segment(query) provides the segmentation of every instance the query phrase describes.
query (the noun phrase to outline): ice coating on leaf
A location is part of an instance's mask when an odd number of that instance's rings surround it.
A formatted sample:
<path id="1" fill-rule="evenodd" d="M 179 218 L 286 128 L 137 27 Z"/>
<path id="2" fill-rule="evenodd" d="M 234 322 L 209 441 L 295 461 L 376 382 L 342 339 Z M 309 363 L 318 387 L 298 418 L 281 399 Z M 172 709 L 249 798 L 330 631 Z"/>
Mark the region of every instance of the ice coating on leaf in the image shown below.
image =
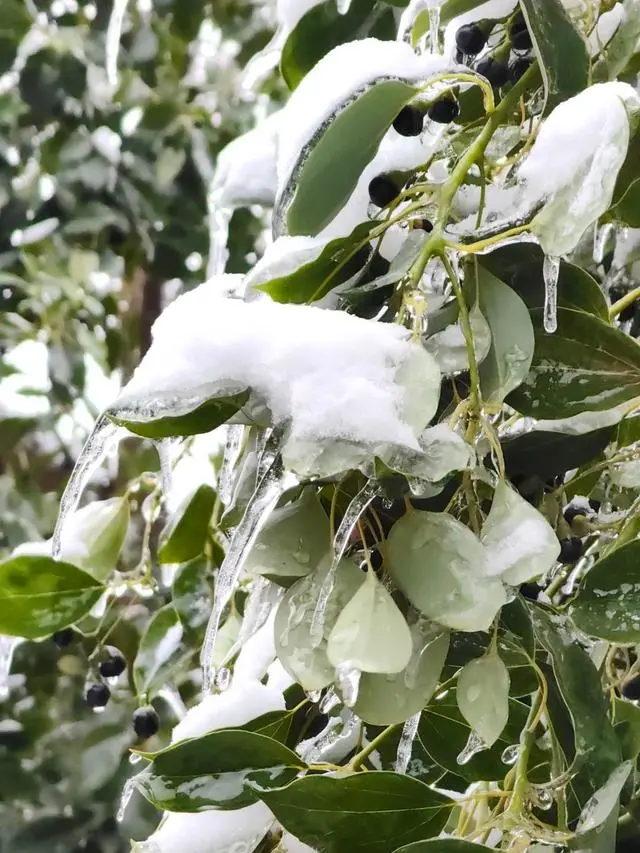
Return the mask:
<path id="1" fill-rule="evenodd" d="M 481 536 L 485 549 L 490 576 L 500 576 L 506 584 L 517 585 L 544 574 L 552 567 L 560 552 L 560 544 L 553 530 L 542 514 L 503 481 L 499 481 L 495 491 L 492 506 L 483 526 Z"/>
<path id="2" fill-rule="evenodd" d="M 354 442 L 367 450 L 385 442 L 418 449 L 417 433 L 425 427 L 435 412 L 439 395 L 439 372 L 429 356 L 410 340 L 408 331 L 394 324 L 378 324 L 338 311 L 263 301 L 250 303 L 218 297 L 216 282 L 208 282 L 176 299 L 162 314 L 153 326 L 153 343 L 111 411 L 122 420 L 152 420 L 165 414 L 173 416 L 190 412 L 206 401 L 251 390 L 251 397 L 244 410 L 257 416 L 269 407 L 272 425 L 290 424 L 284 447 L 285 465 L 288 449 L 300 442 Z M 412 362 L 421 367 L 420 395 L 408 394 L 400 381 L 407 376 L 399 370 Z"/>
<path id="3" fill-rule="evenodd" d="M 324 0 L 278 0 L 276 7 L 276 13 L 279 24 L 288 32 L 292 31 L 303 16 L 309 11 Z"/>
<path id="4" fill-rule="evenodd" d="M 314 849 L 302 842 L 290 833 L 285 830 L 277 848 L 275 849 L 274 853 L 317 853 Z"/>
<path id="5" fill-rule="evenodd" d="M 199 704 L 191 708 L 183 720 L 173 729 L 171 742 L 176 743 L 188 738 L 198 737 L 214 730 L 227 727 L 242 726 L 251 720 L 271 711 L 283 710 L 285 706 L 283 694 L 254 680 L 234 680 L 229 688 L 223 693 L 206 696 Z"/>
<path id="6" fill-rule="evenodd" d="M 382 459 L 389 468 L 414 478 L 437 483 L 452 472 L 465 470 L 473 465 L 475 454 L 473 448 L 458 434 L 445 423 L 430 427 L 423 431 L 419 438 L 421 453 L 409 451 L 392 451 Z"/>
<path id="7" fill-rule="evenodd" d="M 577 835 L 597 829 L 607 820 L 613 810 L 617 809 L 621 792 L 633 769 L 633 762 L 625 761 L 612 772 L 604 785 L 595 792 L 582 809 L 576 828 Z"/>
<path id="8" fill-rule="evenodd" d="M 377 579 L 373 571 L 368 571 L 360 587 L 341 612 L 328 638 L 327 657 L 335 667 L 348 666 L 364 672 L 396 674 L 406 667 L 411 657 L 412 649 L 411 633 L 405 619 L 387 590 Z"/>
<path id="9" fill-rule="evenodd" d="M 352 561 L 345 559 L 341 560 L 336 569 L 334 581 L 327 603 L 320 642 L 314 646 L 310 634 L 311 625 L 321 588 L 331 565 L 331 555 L 327 555 L 317 571 L 299 580 L 288 590 L 278 608 L 275 621 L 275 638 L 278 657 L 283 666 L 301 685 L 306 690 L 317 690 L 331 683 L 334 678 L 334 668 L 326 657 L 327 640 L 340 613 L 362 583 L 362 573 Z"/>
<path id="10" fill-rule="evenodd" d="M 508 671 L 502 660 L 494 651 L 483 657 L 469 662 L 459 671 L 456 693 L 459 709 L 473 730 L 482 740 L 487 747 L 491 747 L 499 737 L 507 722 L 509 714 L 509 692 L 510 680 Z"/>
<path id="11" fill-rule="evenodd" d="M 459 321 L 428 337 L 424 344 L 426 350 L 432 354 L 443 373 L 448 374 L 469 369 L 469 361 L 465 338 Z M 481 363 L 487 355 L 491 346 L 491 332 L 488 324 L 477 305 L 468 312 L 473 336 L 474 350 L 477 362 Z"/>
<path id="12" fill-rule="evenodd" d="M 253 851 L 274 821 L 273 815 L 263 803 L 259 802 L 247 807 L 231 811 L 211 810 L 198 813 L 190 813 L 168 812 L 157 830 L 146 841 L 134 846 L 136 853 L 197 853 L 228 853 L 233 850 Z"/>
<path id="13" fill-rule="evenodd" d="M 276 656 L 274 633 L 275 607 L 264 624 L 245 642 L 234 666 L 234 680 L 243 681 L 250 681 L 262 680 Z"/>
<path id="14" fill-rule="evenodd" d="M 610 205 L 618 172 L 626 156 L 630 134 L 629 115 L 640 107 L 640 99 L 632 87 L 625 83 L 612 82 L 595 85 L 558 105 L 544 122 L 530 153 L 519 168 L 518 179 L 524 183 L 523 206 L 533 207 L 540 201 L 546 202 L 535 218 L 532 229 L 538 236 L 545 253 L 555 257 L 566 254 L 575 247 L 586 228 L 605 212 Z"/>
<path id="15" fill-rule="evenodd" d="M 392 578 L 416 608 L 429 618 L 447 627 L 464 631 L 488 630 L 496 614 L 506 602 L 505 590 L 501 581 L 491 575 L 484 548 L 478 538 L 464 525 L 448 514 L 414 511 L 407 514 L 394 525 L 387 541 L 387 561 Z"/>
<path id="16" fill-rule="evenodd" d="M 441 57 L 417 56 L 408 44 L 368 38 L 339 45 L 325 55 L 305 77 L 293 93 L 283 110 L 279 132 L 277 173 L 280 193 L 289 178 L 303 150 L 326 120 L 346 101 L 359 90 L 379 78 L 387 77 L 418 81 L 448 69 L 450 65 Z"/>
<path id="17" fill-rule="evenodd" d="M 263 255 L 246 276 L 247 298 L 266 298 L 256 289 L 261 285 L 275 278 L 283 277 L 291 274 L 301 267 L 314 261 L 320 256 L 328 241 L 320 237 L 311 237 L 283 235 L 269 245 Z"/>

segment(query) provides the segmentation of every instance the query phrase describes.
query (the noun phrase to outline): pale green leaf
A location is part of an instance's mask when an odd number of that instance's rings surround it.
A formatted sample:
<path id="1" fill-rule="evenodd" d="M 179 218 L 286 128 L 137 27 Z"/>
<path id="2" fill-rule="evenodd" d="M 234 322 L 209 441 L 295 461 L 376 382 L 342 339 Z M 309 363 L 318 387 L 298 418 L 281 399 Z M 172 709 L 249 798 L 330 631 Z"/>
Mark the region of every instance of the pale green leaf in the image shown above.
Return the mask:
<path id="1" fill-rule="evenodd" d="M 458 676 L 457 687 L 457 700 L 460 711 L 470 726 L 480 737 L 487 747 L 491 747 L 500 736 L 508 720 L 509 714 L 509 690 L 510 682 L 508 670 L 497 653 L 492 652 L 483 657 L 472 661 L 463 667 Z"/>
<path id="2" fill-rule="evenodd" d="M 369 571 L 360 587 L 339 615 L 328 639 L 327 658 L 336 667 L 347 665 L 364 672 L 379 673 L 398 673 L 406 667 L 411 657 L 412 649 L 412 638 L 406 621 L 389 593 L 376 577 L 374 572 Z"/>
<path id="3" fill-rule="evenodd" d="M 466 341 L 460 320 L 435 333 L 426 340 L 424 345 L 427 351 L 434 357 L 442 372 L 448 374 L 469 369 L 469 361 Z M 491 332 L 490 327 L 477 304 L 469 312 L 476 361 L 480 363 L 485 359 L 489 352 L 491 345 Z"/>

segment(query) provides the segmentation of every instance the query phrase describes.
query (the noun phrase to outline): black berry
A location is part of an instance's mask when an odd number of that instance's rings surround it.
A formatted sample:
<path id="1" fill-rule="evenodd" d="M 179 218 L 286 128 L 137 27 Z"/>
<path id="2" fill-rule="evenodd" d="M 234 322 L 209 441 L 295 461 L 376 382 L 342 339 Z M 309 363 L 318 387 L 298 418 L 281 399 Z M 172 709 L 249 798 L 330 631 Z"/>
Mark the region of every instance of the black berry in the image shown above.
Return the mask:
<path id="1" fill-rule="evenodd" d="M 107 705 L 111 695 L 109 688 L 106 684 L 98 683 L 94 683 L 88 687 L 85 693 L 85 700 L 88 706 L 92 708 L 101 708 Z"/>
<path id="2" fill-rule="evenodd" d="M 536 583 L 531 582 L 522 584 L 519 589 L 521 595 L 525 598 L 533 601 L 537 601 L 539 593 L 542 591 L 542 587 Z"/>
<path id="3" fill-rule="evenodd" d="M 427 219 L 418 219 L 413 221 L 413 228 L 423 230 L 429 234 L 433 229 L 433 225 L 431 221 Z"/>
<path id="4" fill-rule="evenodd" d="M 369 555 L 371 566 L 376 574 L 382 569 L 383 562 L 383 558 L 380 551 L 376 549 L 371 551 Z"/>
<path id="5" fill-rule="evenodd" d="M 565 509 L 563 513 L 564 518 L 567 524 L 571 525 L 573 521 L 577 516 L 587 517 L 587 510 L 583 506 L 577 505 L 570 503 Z"/>
<path id="6" fill-rule="evenodd" d="M 99 665 L 99 673 L 105 678 L 110 678 L 117 677 L 125 671 L 126 667 L 126 662 L 123 656 L 119 654 L 116 654 L 103 661 Z"/>
<path id="7" fill-rule="evenodd" d="M 135 732 L 141 739 L 148 739 L 158 732 L 160 725 L 159 716 L 153 707 L 149 705 L 137 709 L 132 716 L 132 724 Z"/>
<path id="8" fill-rule="evenodd" d="M 583 550 L 583 542 L 578 538 L 576 537 L 560 540 L 561 550 L 558 558 L 559 562 L 566 564 L 575 563 L 582 556 Z"/>
<path id="9" fill-rule="evenodd" d="M 640 678 L 636 678 L 631 681 L 627 682 L 622 689 L 622 695 L 626 698 L 632 700 L 640 700 Z"/>
<path id="10" fill-rule="evenodd" d="M 588 501 L 591 509 L 596 513 L 600 511 L 601 505 L 601 501 L 600 501 L 596 499 L 589 498 Z"/>
<path id="11" fill-rule="evenodd" d="M 69 646 L 73 641 L 75 637 L 75 633 L 72 628 L 66 628 L 56 632 L 51 636 L 54 643 L 59 649 L 63 649 Z"/>
<path id="12" fill-rule="evenodd" d="M 538 506 L 542 500 L 544 495 L 544 484 L 540 477 L 534 474 L 528 475 L 514 475 L 511 479 L 513 485 L 519 493 L 526 501 L 534 506 Z"/>
<path id="13" fill-rule="evenodd" d="M 530 59 L 519 57 L 510 63 L 508 68 L 509 72 L 509 79 L 512 84 L 514 84 L 524 75 L 531 65 L 532 63 Z"/>
<path id="14" fill-rule="evenodd" d="M 481 59 L 475 67 L 476 71 L 483 76 L 495 87 L 500 87 L 509 81 L 509 69 L 505 62 L 498 60 L 491 56 L 488 56 Z"/>
<path id="15" fill-rule="evenodd" d="M 509 35 L 512 47 L 517 50 L 529 50 L 532 46 L 532 42 L 531 35 L 523 18 L 522 21 L 512 24 L 509 31 Z"/>
<path id="16" fill-rule="evenodd" d="M 452 122 L 460 114 L 460 109 L 457 101 L 450 97 L 445 97 L 433 103 L 428 111 L 428 115 L 431 120 L 443 124 Z"/>
<path id="17" fill-rule="evenodd" d="M 385 207 L 396 199 L 400 192 L 400 189 L 394 180 L 386 175 L 381 175 L 372 179 L 368 187 L 369 196 L 372 203 L 379 207 Z"/>
<path id="18" fill-rule="evenodd" d="M 393 122 L 393 126 L 397 133 L 403 136 L 410 137 L 420 135 L 423 129 L 424 119 L 423 113 L 417 108 L 413 106 L 405 106 L 398 114 Z"/>
<path id="19" fill-rule="evenodd" d="M 460 27 L 456 33 L 455 39 L 457 48 L 462 52 L 468 55 L 476 55 L 482 51 L 487 41 L 487 35 L 477 24 L 471 23 Z"/>

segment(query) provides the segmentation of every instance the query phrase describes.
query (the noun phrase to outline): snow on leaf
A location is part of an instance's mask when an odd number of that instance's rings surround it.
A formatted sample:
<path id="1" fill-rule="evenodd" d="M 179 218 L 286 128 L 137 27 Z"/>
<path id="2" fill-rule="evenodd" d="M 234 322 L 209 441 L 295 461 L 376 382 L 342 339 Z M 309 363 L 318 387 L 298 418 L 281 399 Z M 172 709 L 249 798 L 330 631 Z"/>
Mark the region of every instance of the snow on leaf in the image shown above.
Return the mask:
<path id="1" fill-rule="evenodd" d="M 555 562 L 560 551 L 559 542 L 553 530 L 541 513 L 527 502 L 503 481 L 499 481 L 495 491 L 492 506 L 483 526 L 481 536 L 485 549 L 490 576 L 499 576 L 508 584 L 517 585 L 547 572 Z"/>

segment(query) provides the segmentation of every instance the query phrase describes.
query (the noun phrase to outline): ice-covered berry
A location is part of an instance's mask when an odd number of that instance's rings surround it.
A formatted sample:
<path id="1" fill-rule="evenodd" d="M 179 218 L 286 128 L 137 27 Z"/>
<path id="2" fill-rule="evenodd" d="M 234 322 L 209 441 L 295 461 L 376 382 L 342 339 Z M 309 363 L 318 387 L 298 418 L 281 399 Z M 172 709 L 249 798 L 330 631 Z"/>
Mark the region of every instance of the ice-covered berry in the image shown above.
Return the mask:
<path id="1" fill-rule="evenodd" d="M 132 724 L 135 732 L 141 739 L 148 739 L 158 732 L 160 725 L 160 720 L 158 715 L 153 706 L 148 705 L 137 709 L 132 716 Z"/>

